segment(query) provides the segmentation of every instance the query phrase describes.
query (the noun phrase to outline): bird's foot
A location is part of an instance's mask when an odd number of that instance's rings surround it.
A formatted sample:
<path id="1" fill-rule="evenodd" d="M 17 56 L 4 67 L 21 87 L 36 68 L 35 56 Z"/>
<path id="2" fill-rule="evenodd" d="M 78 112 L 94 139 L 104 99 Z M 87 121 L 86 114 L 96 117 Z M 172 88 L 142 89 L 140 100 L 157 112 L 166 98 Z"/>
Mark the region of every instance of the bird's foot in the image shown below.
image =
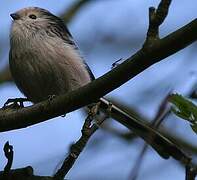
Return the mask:
<path id="1" fill-rule="evenodd" d="M 12 99 L 8 99 L 4 104 L 3 108 L 23 108 L 24 106 L 24 102 L 30 101 L 26 98 L 12 98 L 14 99 L 10 98 Z"/>
<path id="2" fill-rule="evenodd" d="M 48 98 L 49 101 L 51 101 L 57 96 L 55 95 L 49 95 Z"/>

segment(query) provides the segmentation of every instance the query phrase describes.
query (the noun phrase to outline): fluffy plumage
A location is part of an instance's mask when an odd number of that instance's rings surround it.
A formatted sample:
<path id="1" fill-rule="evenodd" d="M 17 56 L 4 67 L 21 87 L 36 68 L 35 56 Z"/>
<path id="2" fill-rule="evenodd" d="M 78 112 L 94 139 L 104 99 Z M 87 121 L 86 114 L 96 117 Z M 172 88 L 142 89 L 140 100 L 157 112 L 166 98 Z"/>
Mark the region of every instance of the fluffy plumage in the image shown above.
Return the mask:
<path id="1" fill-rule="evenodd" d="M 93 76 L 88 66 L 82 59 L 70 33 L 61 19 L 52 14 L 48 11 L 43 9 L 33 7 L 35 8 L 26 8 L 18 11 L 12 15 L 18 18 L 13 21 L 10 42 L 11 46 L 10 51 L 10 69 L 17 86 L 24 94 L 27 98 L 33 102 L 38 102 L 48 98 L 49 95 L 59 95 L 75 89 L 86 84 L 92 80 Z"/>

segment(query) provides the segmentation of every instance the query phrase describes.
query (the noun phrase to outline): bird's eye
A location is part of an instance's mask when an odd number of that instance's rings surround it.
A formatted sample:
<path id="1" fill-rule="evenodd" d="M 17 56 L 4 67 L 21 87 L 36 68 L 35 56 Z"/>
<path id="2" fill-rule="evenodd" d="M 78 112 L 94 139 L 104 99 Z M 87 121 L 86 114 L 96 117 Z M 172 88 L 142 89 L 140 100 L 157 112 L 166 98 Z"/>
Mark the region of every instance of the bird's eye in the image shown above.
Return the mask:
<path id="1" fill-rule="evenodd" d="M 34 19 L 38 18 L 35 16 L 37 15 L 32 14 L 31 15 L 30 13 L 29 18 Z"/>

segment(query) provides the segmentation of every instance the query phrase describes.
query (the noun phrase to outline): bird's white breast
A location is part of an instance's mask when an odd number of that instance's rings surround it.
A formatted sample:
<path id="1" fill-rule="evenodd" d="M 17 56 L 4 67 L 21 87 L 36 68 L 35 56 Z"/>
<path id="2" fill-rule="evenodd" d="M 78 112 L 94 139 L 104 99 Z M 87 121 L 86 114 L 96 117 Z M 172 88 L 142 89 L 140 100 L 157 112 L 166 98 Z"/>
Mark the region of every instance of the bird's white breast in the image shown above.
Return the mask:
<path id="1" fill-rule="evenodd" d="M 20 90 L 31 100 L 34 102 L 37 102 L 47 98 L 50 95 L 55 95 L 62 94 L 75 89 L 86 84 L 91 81 L 90 75 L 89 74 L 78 51 L 71 45 L 66 43 L 59 38 L 54 38 L 46 36 L 46 34 L 39 33 L 34 35 L 35 36 L 27 39 L 27 35 L 23 35 L 26 37 L 12 37 L 11 41 L 10 60 L 10 67 L 15 81 Z"/>

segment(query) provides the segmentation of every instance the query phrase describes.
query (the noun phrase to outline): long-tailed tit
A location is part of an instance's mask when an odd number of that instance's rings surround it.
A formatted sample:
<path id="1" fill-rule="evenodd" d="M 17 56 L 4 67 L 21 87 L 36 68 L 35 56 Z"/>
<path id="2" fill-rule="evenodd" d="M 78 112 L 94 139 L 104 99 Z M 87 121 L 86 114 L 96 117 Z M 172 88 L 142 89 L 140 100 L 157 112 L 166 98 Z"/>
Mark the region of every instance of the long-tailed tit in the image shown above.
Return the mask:
<path id="1" fill-rule="evenodd" d="M 81 57 L 77 47 L 74 42 L 70 33 L 62 20 L 48 11 L 37 7 L 31 7 L 20 10 L 10 15 L 14 21 L 12 25 L 10 39 L 10 56 L 9 60 L 10 64 L 10 69 L 14 80 L 17 86 L 28 99 L 34 103 L 36 103 L 46 99 L 51 95 L 58 95 L 66 93 L 84 85 L 92 81 L 94 77 L 88 66 Z M 172 148 L 172 143 L 156 131 L 130 116 L 119 108 L 114 105 L 113 104 L 111 112 L 112 117 L 129 128 L 138 135 L 140 136 L 147 142 L 161 155 L 166 158 L 170 155 L 165 152 L 166 148 Z M 107 107 L 108 101 L 101 97 L 101 103 L 104 103 L 103 107 Z"/>

